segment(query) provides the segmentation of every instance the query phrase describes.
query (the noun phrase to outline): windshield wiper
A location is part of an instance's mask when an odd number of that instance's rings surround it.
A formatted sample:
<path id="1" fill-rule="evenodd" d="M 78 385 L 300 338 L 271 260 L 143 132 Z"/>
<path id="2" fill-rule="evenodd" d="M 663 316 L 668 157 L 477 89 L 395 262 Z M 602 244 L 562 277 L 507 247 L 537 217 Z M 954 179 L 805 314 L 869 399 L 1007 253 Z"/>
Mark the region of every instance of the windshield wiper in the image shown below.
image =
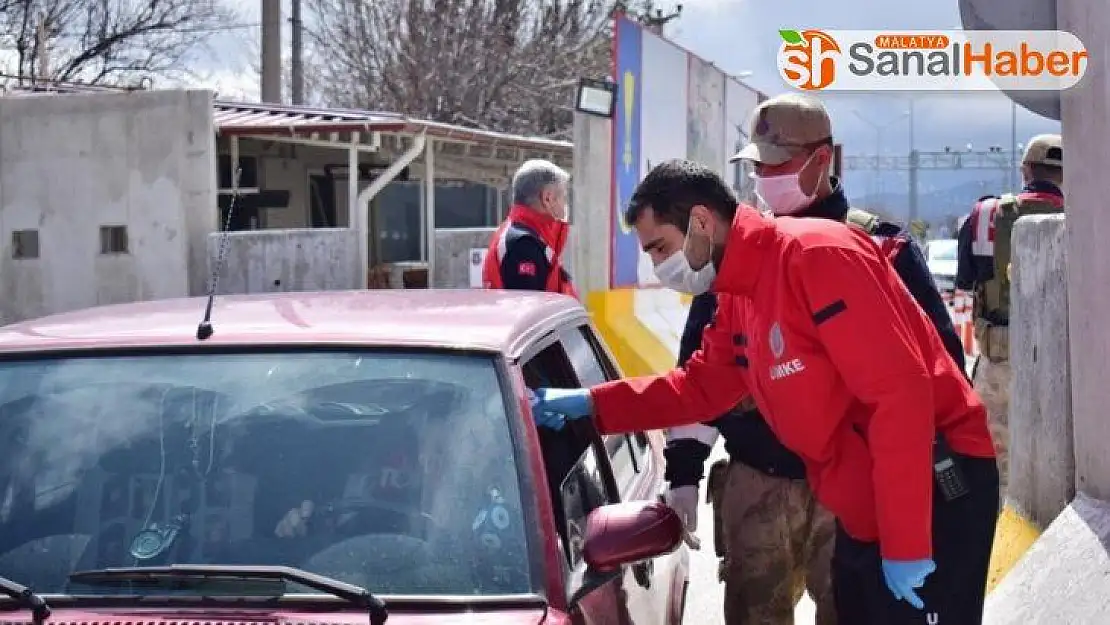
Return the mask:
<path id="1" fill-rule="evenodd" d="M 383 601 L 364 588 L 327 577 L 292 567 L 276 566 L 177 565 L 176 565 L 156 567 L 109 568 L 75 572 L 69 576 L 70 581 L 87 584 L 118 583 L 164 578 L 224 578 L 250 580 L 280 580 L 299 584 L 337 597 L 368 611 L 371 625 L 384 625 L 388 617 L 388 611 Z"/>
<path id="2" fill-rule="evenodd" d="M 47 617 L 51 614 L 50 608 L 42 597 L 36 594 L 29 588 L 6 578 L 0 577 L 0 593 L 5 595 L 15 600 L 23 607 L 28 608 L 31 612 L 34 625 L 42 625 Z"/>

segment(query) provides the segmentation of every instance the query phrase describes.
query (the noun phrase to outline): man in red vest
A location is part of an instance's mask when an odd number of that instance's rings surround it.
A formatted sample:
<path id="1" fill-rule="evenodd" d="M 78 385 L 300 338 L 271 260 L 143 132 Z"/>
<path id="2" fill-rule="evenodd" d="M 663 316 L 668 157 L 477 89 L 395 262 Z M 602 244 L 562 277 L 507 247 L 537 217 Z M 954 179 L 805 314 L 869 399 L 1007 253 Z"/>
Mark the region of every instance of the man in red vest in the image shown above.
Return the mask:
<path id="1" fill-rule="evenodd" d="M 529 160 L 522 164 L 513 177 L 512 186 L 513 205 L 507 218 L 493 234 L 483 268 L 483 286 L 491 289 L 532 290 L 566 294 L 578 298 L 570 277 L 560 263 L 568 232 L 568 226 L 566 222 L 570 176 L 561 168 L 547 160 Z"/>

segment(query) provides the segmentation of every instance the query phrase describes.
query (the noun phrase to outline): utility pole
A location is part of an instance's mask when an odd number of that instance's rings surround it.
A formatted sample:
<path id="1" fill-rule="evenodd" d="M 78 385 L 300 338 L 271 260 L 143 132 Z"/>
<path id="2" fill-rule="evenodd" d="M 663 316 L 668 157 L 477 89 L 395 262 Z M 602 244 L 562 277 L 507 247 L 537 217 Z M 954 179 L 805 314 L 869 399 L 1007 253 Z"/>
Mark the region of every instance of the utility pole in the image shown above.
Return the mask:
<path id="1" fill-rule="evenodd" d="M 41 80 L 45 83 L 49 81 L 49 73 L 48 18 L 44 17 L 39 22 L 36 29 L 36 47 L 38 66 L 35 70 L 34 75 L 37 80 L 33 81 L 33 87 L 34 83 Z"/>
<path id="2" fill-rule="evenodd" d="M 1010 139 L 1011 161 L 1007 179 L 1008 187 L 1008 191 L 1013 192 L 1017 190 L 1016 174 L 1018 165 L 1017 119 L 1017 103 L 1011 100 L 1010 104 L 1011 108 L 1011 137 Z"/>
<path id="3" fill-rule="evenodd" d="M 292 83 L 291 87 L 292 103 L 296 105 L 303 104 L 304 96 L 303 69 L 303 45 L 302 40 L 303 24 L 301 16 L 301 0 L 291 0 L 291 77 Z"/>
<path id="4" fill-rule="evenodd" d="M 262 101 L 269 103 L 282 103 L 282 90 L 281 86 L 282 78 L 281 31 L 281 0 L 261 0 L 261 53 L 260 92 Z"/>
<path id="5" fill-rule="evenodd" d="M 908 181 L 909 186 L 908 191 L 908 221 L 912 222 L 917 219 L 918 211 L 918 177 L 919 161 L 920 155 L 917 151 L 915 145 L 915 131 L 914 100 L 912 95 L 909 102 L 909 160 L 910 158 Z"/>

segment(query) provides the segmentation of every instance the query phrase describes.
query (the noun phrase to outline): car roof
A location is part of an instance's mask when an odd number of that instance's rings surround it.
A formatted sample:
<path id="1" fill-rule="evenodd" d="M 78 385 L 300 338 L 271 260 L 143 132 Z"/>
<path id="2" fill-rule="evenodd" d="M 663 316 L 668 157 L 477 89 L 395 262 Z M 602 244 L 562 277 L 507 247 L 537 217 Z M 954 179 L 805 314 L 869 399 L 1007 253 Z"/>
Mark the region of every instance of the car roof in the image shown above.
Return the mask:
<path id="1" fill-rule="evenodd" d="M 216 296 L 211 316 L 214 335 L 202 342 L 195 337 L 205 309 L 206 297 L 182 298 L 103 306 L 54 315 L 0 327 L 0 353 L 52 350 L 169 346 L 333 344 L 464 349 L 498 352 L 514 358 L 534 338 L 546 334 L 566 320 L 588 317 L 578 301 L 568 296 L 536 292 L 465 289 L 400 289 L 228 295 Z"/>

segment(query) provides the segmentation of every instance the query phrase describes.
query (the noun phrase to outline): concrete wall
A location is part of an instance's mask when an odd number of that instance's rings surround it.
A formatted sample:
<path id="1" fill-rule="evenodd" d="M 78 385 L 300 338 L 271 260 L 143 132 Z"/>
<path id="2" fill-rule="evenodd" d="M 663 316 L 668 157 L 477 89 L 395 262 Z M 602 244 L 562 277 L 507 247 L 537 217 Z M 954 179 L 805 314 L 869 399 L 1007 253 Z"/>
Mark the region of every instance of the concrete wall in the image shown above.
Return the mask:
<path id="1" fill-rule="evenodd" d="M 1021 217 L 1014 228 L 1013 241 L 1010 346 L 1012 376 L 1009 421 L 1010 479 L 1005 506 L 999 520 L 992 559 L 989 587 L 993 588 L 1002 582 L 1037 541 L 1041 532 L 1065 507 L 1074 495 L 1075 462 L 1072 425 L 1069 356 L 1065 219 L 1062 215 Z"/>
<path id="2" fill-rule="evenodd" d="M 205 234 L 216 229 L 215 156 L 210 93 L 202 91 L 165 91 L 116 94 L 44 95 L 0 98 L 0 257 L 0 280 L 5 296 L 0 299 L 0 322 L 7 323 L 36 316 L 103 304 L 185 296 L 203 291 L 204 271 L 192 271 L 190 267 L 204 268 Z M 126 226 L 128 244 L 126 253 L 101 254 L 101 226 Z M 37 231 L 39 250 L 38 258 L 13 258 L 13 231 Z"/>
<path id="3" fill-rule="evenodd" d="M 1074 33 L 1087 47 L 1091 61 L 1087 72 L 1080 84 L 1062 93 L 1063 140 L 1066 147 L 1065 190 L 1067 197 L 1067 256 L 1072 260 L 1068 268 L 1068 299 L 1072 350 L 1070 354 L 1073 416 L 1076 445 L 1076 488 L 1098 499 L 1110 500 L 1110 456 L 1106 449 L 1106 441 L 1110 441 L 1110 386 L 1105 378 L 1110 366 L 1110 338 L 1104 320 L 1110 317 L 1110 266 L 1110 223 L 1106 189 L 1106 145 L 1110 135 L 1110 78 L 1105 70 L 1105 59 L 1110 58 L 1110 3 L 1085 0 L 1057 0 L 1058 29 Z"/>
<path id="4" fill-rule="evenodd" d="M 1040 527 L 1045 527 L 1062 511 L 1075 494 L 1075 458 L 1073 442 L 1069 366 L 1065 219 L 1063 215 L 1027 216 L 1018 221 L 1013 231 L 1013 273 L 1011 335 L 1011 363 L 1014 374 L 1011 391 L 1010 430 L 1010 502 Z"/>
<path id="5" fill-rule="evenodd" d="M 355 231 L 344 228 L 322 229 L 305 229 L 267 230 L 210 234 L 208 238 L 209 267 L 215 267 L 221 244 L 227 243 L 226 260 L 222 269 L 218 289 L 218 293 L 251 293 L 353 289 L 364 288 L 358 266 L 358 245 Z"/>
<path id="6" fill-rule="evenodd" d="M 433 283 L 436 288 L 470 288 L 471 249 L 486 249 L 495 228 L 469 228 L 460 229 L 436 230 L 436 251 Z"/>
<path id="7" fill-rule="evenodd" d="M 610 288 L 610 247 L 612 187 L 611 156 L 611 120 L 576 112 L 574 116 L 573 136 L 575 151 L 574 167 L 572 172 L 573 200 L 571 219 L 572 226 L 564 258 L 581 294 L 606 290 Z"/>

